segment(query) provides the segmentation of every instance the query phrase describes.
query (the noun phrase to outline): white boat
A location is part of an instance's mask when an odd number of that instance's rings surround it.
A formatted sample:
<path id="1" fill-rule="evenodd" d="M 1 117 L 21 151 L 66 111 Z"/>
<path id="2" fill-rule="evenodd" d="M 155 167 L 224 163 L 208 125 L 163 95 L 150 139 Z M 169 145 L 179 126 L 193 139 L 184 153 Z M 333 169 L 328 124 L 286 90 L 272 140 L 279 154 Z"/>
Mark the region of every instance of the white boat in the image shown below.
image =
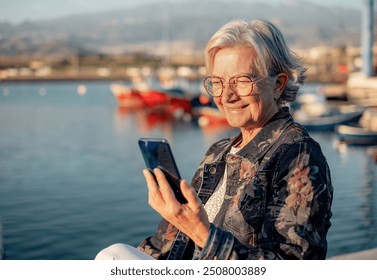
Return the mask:
<path id="1" fill-rule="evenodd" d="M 335 127 L 339 125 L 345 124 L 354 123 L 358 122 L 364 112 L 364 108 L 356 106 L 350 105 L 344 105 L 346 106 L 332 107 L 326 107 L 320 106 L 320 114 L 316 114 L 308 113 L 308 111 L 298 111 L 294 113 L 294 117 L 296 121 L 304 126 L 307 130 L 314 131 L 334 131 Z M 317 107 L 316 103 L 313 106 Z"/>
<path id="2" fill-rule="evenodd" d="M 345 125 L 340 125 L 336 127 L 336 131 L 337 135 L 339 141 L 351 145 L 377 145 L 377 110 L 367 109 L 363 114 L 359 122 L 357 123 Z"/>
<path id="3" fill-rule="evenodd" d="M 377 145 L 377 132 L 374 132 L 366 129 L 357 124 L 355 125 L 339 125 L 336 129 L 336 131 L 339 141 L 350 145 Z"/>

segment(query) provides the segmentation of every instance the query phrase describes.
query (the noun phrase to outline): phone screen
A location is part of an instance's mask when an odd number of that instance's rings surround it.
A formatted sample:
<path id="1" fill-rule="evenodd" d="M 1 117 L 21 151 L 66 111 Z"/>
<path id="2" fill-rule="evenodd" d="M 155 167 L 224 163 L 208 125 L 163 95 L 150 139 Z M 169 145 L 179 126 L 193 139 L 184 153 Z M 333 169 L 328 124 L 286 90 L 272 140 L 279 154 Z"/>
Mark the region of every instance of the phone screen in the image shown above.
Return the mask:
<path id="1" fill-rule="evenodd" d="M 170 185 L 178 201 L 183 204 L 187 202 L 187 201 L 182 194 L 180 188 L 180 180 L 181 178 L 177 167 L 169 144 L 167 140 L 162 138 L 141 138 L 138 142 L 142 154 L 147 167 L 153 174 L 153 168 L 157 168 L 161 169 Z"/>

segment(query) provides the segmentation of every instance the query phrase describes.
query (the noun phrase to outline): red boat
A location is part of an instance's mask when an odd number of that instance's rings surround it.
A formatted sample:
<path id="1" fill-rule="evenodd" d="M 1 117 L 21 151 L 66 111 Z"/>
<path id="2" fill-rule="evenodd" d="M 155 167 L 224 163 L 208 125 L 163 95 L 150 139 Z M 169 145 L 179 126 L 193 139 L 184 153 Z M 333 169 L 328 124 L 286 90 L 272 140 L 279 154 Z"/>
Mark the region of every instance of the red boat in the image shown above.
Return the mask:
<path id="1" fill-rule="evenodd" d="M 119 84 L 115 84 L 111 85 L 111 90 L 118 103 L 119 107 L 124 108 L 133 109 L 138 108 L 142 108 L 143 106 L 143 102 L 142 98 L 140 94 L 140 91 L 135 88 L 131 87 L 127 87 Z"/>
<path id="2" fill-rule="evenodd" d="M 143 103 L 143 106 L 149 108 L 157 107 L 162 108 L 167 107 L 170 103 L 170 98 L 166 93 L 159 91 L 151 89 L 146 89 L 148 90 L 140 91 L 140 95 Z"/>
<path id="3" fill-rule="evenodd" d="M 120 84 L 115 84 L 110 87 L 117 101 L 119 106 L 124 108 L 135 109 L 143 108 L 149 111 L 157 111 L 171 114 L 176 117 L 192 116 L 192 105 L 190 100 L 184 96 L 184 92 L 176 89 L 157 90 L 157 89 L 128 87 Z"/>
<path id="4" fill-rule="evenodd" d="M 184 118 L 184 119 L 188 116 L 190 121 L 193 115 L 193 106 L 190 98 L 187 97 L 182 89 L 178 88 L 171 88 L 165 90 L 165 93 L 169 95 L 170 99 L 169 110 L 174 113 L 174 117 L 179 118 Z"/>

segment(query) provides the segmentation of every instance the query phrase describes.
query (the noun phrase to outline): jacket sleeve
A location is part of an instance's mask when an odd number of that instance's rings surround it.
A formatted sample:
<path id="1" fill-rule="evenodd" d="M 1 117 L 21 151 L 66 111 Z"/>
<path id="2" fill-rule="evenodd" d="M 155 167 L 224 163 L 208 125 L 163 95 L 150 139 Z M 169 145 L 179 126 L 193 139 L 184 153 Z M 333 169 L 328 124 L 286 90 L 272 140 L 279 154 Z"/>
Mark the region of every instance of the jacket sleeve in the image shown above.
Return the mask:
<path id="1" fill-rule="evenodd" d="M 205 245 L 201 250 L 197 250 L 194 259 L 325 259 L 327 250 L 326 234 L 330 225 L 332 195 L 333 191 L 331 182 L 330 173 L 327 163 L 318 145 L 312 141 L 304 140 L 288 146 L 276 156 L 273 174 L 266 195 L 265 213 L 259 246 L 255 247 L 242 243 L 230 233 L 211 224 L 210 235 Z"/>
<path id="2" fill-rule="evenodd" d="M 168 255 L 170 249 L 175 239 L 178 232 L 178 229 L 164 219 L 161 219 L 156 232 L 151 236 L 146 238 L 139 244 L 137 248 L 142 251 L 156 259 L 166 259 Z"/>

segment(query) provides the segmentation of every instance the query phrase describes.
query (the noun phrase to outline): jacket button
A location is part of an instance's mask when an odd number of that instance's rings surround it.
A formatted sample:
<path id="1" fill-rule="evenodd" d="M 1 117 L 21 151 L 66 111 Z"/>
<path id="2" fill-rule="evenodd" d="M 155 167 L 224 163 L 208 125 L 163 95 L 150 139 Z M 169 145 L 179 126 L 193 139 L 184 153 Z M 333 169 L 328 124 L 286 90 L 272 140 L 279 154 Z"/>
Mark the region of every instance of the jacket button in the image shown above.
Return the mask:
<path id="1" fill-rule="evenodd" d="M 216 172 L 216 167 L 212 166 L 211 166 L 209 170 L 210 174 L 214 175 Z"/>

